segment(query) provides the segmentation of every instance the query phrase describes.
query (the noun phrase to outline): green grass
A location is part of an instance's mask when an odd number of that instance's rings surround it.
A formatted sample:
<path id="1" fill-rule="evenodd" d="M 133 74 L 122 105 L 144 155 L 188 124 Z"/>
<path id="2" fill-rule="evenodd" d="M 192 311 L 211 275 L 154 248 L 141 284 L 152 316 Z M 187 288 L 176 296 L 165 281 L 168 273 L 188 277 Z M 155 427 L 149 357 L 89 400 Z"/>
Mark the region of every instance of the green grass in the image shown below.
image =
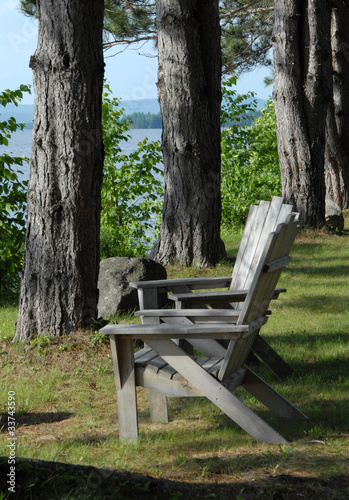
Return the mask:
<path id="1" fill-rule="evenodd" d="M 18 304 L 0 304 L 0 339 L 12 338 L 14 334 L 15 323 L 17 319 L 18 313 Z"/>
<path id="2" fill-rule="evenodd" d="M 18 461 L 18 473 L 22 480 L 21 498 L 209 498 L 283 498 L 317 498 L 321 487 L 321 499 L 342 499 L 349 497 L 349 286 L 349 235 L 336 236 L 314 231 L 301 231 L 292 250 L 292 262 L 282 275 L 279 285 L 288 291 L 272 304 L 273 314 L 262 331 L 263 335 L 297 372 L 299 378 L 280 382 L 266 367 L 259 366 L 254 369 L 310 417 L 308 421 L 300 423 L 279 421 L 250 396 L 239 389 L 239 396 L 290 441 L 282 446 L 256 443 L 210 403 L 202 398 L 169 400 L 170 423 L 154 424 L 149 421 L 147 393 L 142 387 L 138 389 L 140 438 L 137 444 L 121 444 L 118 439 L 117 406 L 109 344 L 92 332 L 79 332 L 60 339 L 38 339 L 27 344 L 11 344 L 17 312 L 16 306 L 0 306 L 0 371 L 3 382 L 0 389 L 0 412 L 2 416 L 0 439 L 0 455 L 7 456 L 7 391 L 14 391 L 16 399 L 16 455 L 20 457 L 46 461 L 34 466 L 32 462 Z M 168 269 L 169 277 L 230 275 L 232 264 L 227 261 L 210 270 L 172 267 Z M 235 235 L 228 243 L 230 257 L 236 254 L 240 236 Z M 0 470 L 5 472 L 8 466 L 5 459 L 0 464 Z M 128 316 L 116 319 L 127 322 L 133 320 Z M 58 478 L 42 486 L 52 475 Z M 63 464 L 74 464 L 74 470 Z M 91 466 L 103 469 L 90 469 L 82 466 Z M 78 476 L 80 491 L 75 480 Z"/>

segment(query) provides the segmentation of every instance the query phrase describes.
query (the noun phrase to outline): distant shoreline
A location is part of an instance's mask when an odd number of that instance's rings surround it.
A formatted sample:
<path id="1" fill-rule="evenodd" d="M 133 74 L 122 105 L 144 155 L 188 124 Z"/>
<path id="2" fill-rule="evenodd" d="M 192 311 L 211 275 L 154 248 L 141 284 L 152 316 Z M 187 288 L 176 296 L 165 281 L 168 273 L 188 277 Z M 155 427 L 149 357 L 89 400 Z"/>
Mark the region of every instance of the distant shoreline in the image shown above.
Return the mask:
<path id="1" fill-rule="evenodd" d="M 157 99 L 139 99 L 141 100 L 120 101 L 120 109 L 124 110 L 123 118 L 130 121 L 131 129 L 161 129 L 162 127 L 159 103 Z M 34 104 L 20 104 L 17 106 L 10 104 L 5 107 L 0 107 L 0 120 L 7 120 L 12 116 L 16 119 L 17 123 L 24 123 L 27 129 L 33 129 L 34 109 Z M 266 103 L 266 100 L 256 99 L 257 103 L 257 110 L 263 108 Z"/>
<path id="2" fill-rule="evenodd" d="M 124 110 L 124 119 L 132 120 L 135 123 L 130 127 L 135 129 L 148 128 L 161 128 L 158 123 L 161 123 L 160 112 L 160 107 L 157 99 L 141 99 L 139 100 L 121 101 L 119 107 Z M 34 104 L 20 104 L 17 106 L 11 103 L 4 107 L 0 106 L 0 120 L 7 120 L 11 117 L 14 117 L 17 123 L 24 123 L 28 129 L 33 129 L 34 111 Z"/>
<path id="3" fill-rule="evenodd" d="M 160 129 L 162 128 L 161 124 L 154 123 L 154 119 L 150 124 L 152 126 L 144 126 L 144 122 L 143 121 L 143 126 L 138 126 L 134 123 L 130 123 L 130 128 L 136 130 L 141 130 Z M 25 128 L 29 130 L 33 129 L 33 123 L 35 122 L 31 121 L 33 122 L 24 123 L 25 127 Z M 126 115 L 125 118 L 127 120 L 132 120 L 132 116 L 131 116 Z M 154 118 L 158 116 L 156 115 L 150 115 L 150 118 L 154 117 Z M 16 118 L 17 123 L 22 123 L 24 122 L 22 122 Z"/>

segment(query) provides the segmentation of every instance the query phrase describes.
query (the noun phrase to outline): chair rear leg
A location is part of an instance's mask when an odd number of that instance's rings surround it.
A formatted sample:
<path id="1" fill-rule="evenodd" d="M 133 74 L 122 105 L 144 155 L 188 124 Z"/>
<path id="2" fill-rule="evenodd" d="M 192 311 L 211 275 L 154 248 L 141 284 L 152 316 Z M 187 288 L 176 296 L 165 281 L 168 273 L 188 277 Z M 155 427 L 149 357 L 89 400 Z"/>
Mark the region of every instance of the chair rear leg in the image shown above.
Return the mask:
<path id="1" fill-rule="evenodd" d="M 167 397 L 162 394 L 150 389 L 149 390 L 149 397 L 150 417 L 153 422 L 161 422 L 168 423 L 168 412 Z"/>
<path id="2" fill-rule="evenodd" d="M 280 379 L 284 379 L 288 377 L 297 377 L 294 371 L 291 367 L 260 335 L 257 335 L 253 345 L 252 349 L 261 359 Z"/>
<path id="3" fill-rule="evenodd" d="M 272 411 L 279 417 L 287 419 L 307 419 L 309 418 L 280 394 L 259 377 L 251 370 L 248 368 L 246 372 L 245 378 L 241 385 L 243 387 Z"/>

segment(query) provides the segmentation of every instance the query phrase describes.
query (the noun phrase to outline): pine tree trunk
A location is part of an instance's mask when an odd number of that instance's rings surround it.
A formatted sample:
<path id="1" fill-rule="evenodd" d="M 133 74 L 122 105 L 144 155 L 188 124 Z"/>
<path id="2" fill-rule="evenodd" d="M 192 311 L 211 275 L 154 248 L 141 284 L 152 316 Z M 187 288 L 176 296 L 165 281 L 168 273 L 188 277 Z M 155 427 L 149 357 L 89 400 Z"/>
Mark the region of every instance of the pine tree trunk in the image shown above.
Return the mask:
<path id="1" fill-rule="evenodd" d="M 328 111 L 326 131 L 326 146 L 325 150 L 326 172 L 325 178 L 327 195 L 331 198 L 343 209 L 349 208 L 349 151 L 347 147 L 348 142 L 342 141 L 338 130 L 334 103 L 332 102 Z"/>
<path id="2" fill-rule="evenodd" d="M 333 88 L 333 101 L 330 107 L 327 121 L 326 150 L 325 156 L 327 169 L 326 172 L 326 185 L 328 194 L 344 209 L 349 208 L 349 94 L 348 90 L 349 80 L 349 9 L 347 5 L 339 4 L 332 12 L 331 38 L 332 50 Z"/>
<path id="3" fill-rule="evenodd" d="M 158 0 L 157 5 L 158 47 L 159 55 L 158 88 L 163 130 L 162 135 L 165 187 L 165 196 L 163 218 L 160 237 L 153 257 L 164 265 L 176 262 L 186 266 L 192 264 L 203 267 L 211 266 L 217 263 L 224 253 L 224 246 L 220 239 L 221 200 L 220 195 L 220 133 L 221 69 L 220 36 L 218 1 L 206 0 L 202 1 L 196 0 L 185 2 L 166 0 Z"/>
<path id="4" fill-rule="evenodd" d="M 90 322 L 96 317 L 98 296 L 97 285 L 99 258 L 100 197 L 103 167 L 103 145 L 101 123 L 101 102 L 104 70 L 102 44 L 103 0 L 40 0 L 38 4 L 39 30 L 37 50 L 29 62 L 34 73 L 35 109 L 28 195 L 26 244 L 20 297 L 19 316 L 16 327 L 15 340 L 26 340 L 35 334 L 56 336 L 68 333 Z"/>
<path id="5" fill-rule="evenodd" d="M 325 193 L 324 157 L 326 114 L 330 97 L 331 60 L 330 55 L 330 15 L 326 0 L 310 0 L 302 2 L 298 0 L 275 0 L 275 18 L 273 40 L 275 81 L 274 94 L 277 127 L 278 149 L 282 180 L 283 195 L 287 202 L 293 203 L 300 214 L 301 224 L 313 227 L 325 225 Z"/>

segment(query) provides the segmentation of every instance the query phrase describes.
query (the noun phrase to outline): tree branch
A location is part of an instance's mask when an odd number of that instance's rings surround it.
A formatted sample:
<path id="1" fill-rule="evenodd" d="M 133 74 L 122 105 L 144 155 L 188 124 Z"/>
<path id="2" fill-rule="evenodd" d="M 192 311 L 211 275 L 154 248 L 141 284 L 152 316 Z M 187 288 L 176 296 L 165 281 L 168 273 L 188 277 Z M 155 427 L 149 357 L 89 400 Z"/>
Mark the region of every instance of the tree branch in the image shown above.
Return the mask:
<path id="1" fill-rule="evenodd" d="M 230 17 L 234 17 L 237 13 L 242 13 L 242 15 L 253 14 L 257 13 L 270 11 L 274 10 L 274 6 L 266 7 L 262 7 L 253 9 L 249 9 L 249 7 L 253 6 L 255 2 L 252 2 L 248 4 L 237 8 L 226 13 L 221 15 L 220 18 L 221 20 Z"/>
<path id="2" fill-rule="evenodd" d="M 119 40 L 107 41 L 103 43 L 103 48 L 104 50 L 108 50 L 113 47 L 119 45 L 126 45 L 126 46 L 122 51 L 124 50 L 132 44 L 144 42 L 157 39 L 157 36 L 154 32 L 154 34 L 141 37 L 130 40 Z"/>

